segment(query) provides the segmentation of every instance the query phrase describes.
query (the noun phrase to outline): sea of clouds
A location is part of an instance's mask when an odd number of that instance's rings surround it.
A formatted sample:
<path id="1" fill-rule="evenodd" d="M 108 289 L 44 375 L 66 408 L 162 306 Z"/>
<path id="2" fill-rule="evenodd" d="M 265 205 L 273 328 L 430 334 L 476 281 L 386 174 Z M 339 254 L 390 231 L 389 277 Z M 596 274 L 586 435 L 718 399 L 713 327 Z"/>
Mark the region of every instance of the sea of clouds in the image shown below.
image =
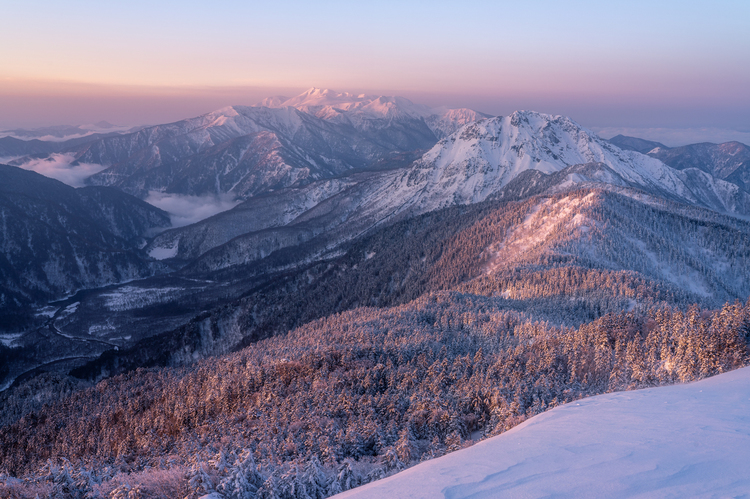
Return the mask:
<path id="1" fill-rule="evenodd" d="M 17 166 L 24 169 L 34 171 L 45 176 L 58 180 L 72 187 L 81 187 L 85 185 L 85 179 L 90 176 L 106 168 L 107 167 L 98 164 L 86 163 L 74 163 L 74 155 L 70 153 L 64 154 L 52 154 L 48 158 L 38 159 L 33 159 Z"/>
<path id="2" fill-rule="evenodd" d="M 229 194 L 196 196 L 150 191 L 145 201 L 169 213 L 173 227 L 182 227 L 210 217 L 216 214 L 230 209 L 240 203 Z M 34 159 L 17 166 L 57 180 L 75 188 L 84 186 L 86 178 L 107 168 L 99 164 L 83 163 L 75 163 L 73 154 L 52 154 L 48 158 L 40 159 Z"/>
<path id="3" fill-rule="evenodd" d="M 229 210 L 241 202 L 232 198 L 230 194 L 194 196 L 151 191 L 145 201 L 169 213 L 173 227 L 182 227 L 210 217 L 221 212 Z"/>

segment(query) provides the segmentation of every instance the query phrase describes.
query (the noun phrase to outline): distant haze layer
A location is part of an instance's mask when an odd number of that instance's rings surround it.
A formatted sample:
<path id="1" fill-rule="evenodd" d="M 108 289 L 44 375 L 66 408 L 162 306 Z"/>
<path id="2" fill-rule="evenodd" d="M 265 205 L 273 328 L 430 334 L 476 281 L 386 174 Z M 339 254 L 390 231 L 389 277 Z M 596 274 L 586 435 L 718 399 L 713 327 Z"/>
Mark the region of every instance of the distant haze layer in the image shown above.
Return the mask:
<path id="1" fill-rule="evenodd" d="M 104 120 L 123 126 L 153 125 L 173 122 L 199 115 L 230 105 L 255 105 L 267 97 L 276 95 L 291 96 L 299 94 L 308 87 L 170 87 L 101 85 L 70 82 L 29 82 L 25 85 L 0 80 L 0 130 L 68 124 L 75 125 L 93 123 Z M 734 140 L 750 144 L 750 105 L 725 105 L 720 102 L 711 103 L 705 108 L 694 103 L 688 107 L 676 101 L 670 105 L 653 103 L 651 99 L 621 99 L 608 96 L 572 96 L 435 93 L 424 91 L 372 90 L 365 88 L 338 88 L 354 93 L 402 95 L 418 103 L 430 106 L 466 107 L 493 115 L 509 115 L 514 111 L 523 109 L 570 116 L 606 138 L 619 134 L 635 136 L 676 146 L 705 141 L 718 143 Z"/>
<path id="2" fill-rule="evenodd" d="M 0 42 L 5 48 L 0 66 L 0 126 L 6 128 L 106 120 L 118 124 L 155 124 L 187 118 L 227 105 L 251 105 L 270 94 L 294 95 L 310 86 L 376 94 L 401 95 L 429 106 L 468 107 L 497 116 L 523 109 L 566 115 L 589 127 L 704 128 L 750 130 L 750 34 L 750 2 L 733 1 L 596 2 L 592 0 L 568 2 L 432 2 L 410 1 L 351 4 L 337 1 L 222 2 L 221 7 L 202 2 L 132 1 L 128 3 L 31 0 L 4 4 Z"/>

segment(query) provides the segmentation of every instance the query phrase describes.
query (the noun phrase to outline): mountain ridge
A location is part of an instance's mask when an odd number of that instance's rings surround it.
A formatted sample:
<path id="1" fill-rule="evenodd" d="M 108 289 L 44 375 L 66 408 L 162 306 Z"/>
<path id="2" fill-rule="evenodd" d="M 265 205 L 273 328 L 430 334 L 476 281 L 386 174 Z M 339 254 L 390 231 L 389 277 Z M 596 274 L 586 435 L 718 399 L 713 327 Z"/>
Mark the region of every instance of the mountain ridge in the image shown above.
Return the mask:
<path id="1" fill-rule="evenodd" d="M 369 96 L 357 98 L 350 94 L 313 89 L 292 99 L 269 99 L 256 106 L 230 106 L 196 117 L 167 124 L 139 128 L 130 132 L 76 139 L 57 145 L 32 148 L 30 144 L 7 143 L 7 155 L 19 156 L 25 147 L 28 154 L 46 154 L 60 152 L 73 155 L 75 161 L 106 166 L 105 170 L 89 177 L 89 184 L 114 186 L 145 199 L 150 191 L 195 195 L 230 193 L 240 199 L 282 187 L 289 187 L 340 174 L 347 170 L 362 168 L 406 152 L 429 149 L 441 136 L 472 120 L 483 119 L 486 115 L 465 109 L 454 110 L 440 109 L 435 112 L 401 97 Z M 29 158 L 20 158 L 13 164 L 21 164 Z M 331 102 L 346 108 L 331 107 Z"/>

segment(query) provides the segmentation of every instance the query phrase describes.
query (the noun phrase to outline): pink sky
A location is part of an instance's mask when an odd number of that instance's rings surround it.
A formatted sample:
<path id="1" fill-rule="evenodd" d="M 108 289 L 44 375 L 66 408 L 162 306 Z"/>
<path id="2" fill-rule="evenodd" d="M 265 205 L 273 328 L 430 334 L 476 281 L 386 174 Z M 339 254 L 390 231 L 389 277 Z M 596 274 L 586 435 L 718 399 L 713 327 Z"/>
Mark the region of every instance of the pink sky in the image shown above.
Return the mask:
<path id="1" fill-rule="evenodd" d="M 737 0 L 648 2 L 643 0 L 596 2 L 590 0 L 509 2 L 470 1 L 465 3 L 412 1 L 367 3 L 282 1 L 272 4 L 227 0 L 217 5 L 191 0 L 181 2 L 136 0 L 126 3 L 37 0 L 8 0 L 3 15 L 5 22 L 0 37 L 0 128 L 90 123 L 103 120 L 122 125 L 156 124 L 182 119 L 234 104 L 251 105 L 272 94 L 293 95 L 313 86 L 343 91 L 402 95 L 422 104 L 472 108 L 492 114 L 506 114 L 520 108 L 567 115 L 589 127 L 709 127 L 750 131 L 750 3 Z"/>

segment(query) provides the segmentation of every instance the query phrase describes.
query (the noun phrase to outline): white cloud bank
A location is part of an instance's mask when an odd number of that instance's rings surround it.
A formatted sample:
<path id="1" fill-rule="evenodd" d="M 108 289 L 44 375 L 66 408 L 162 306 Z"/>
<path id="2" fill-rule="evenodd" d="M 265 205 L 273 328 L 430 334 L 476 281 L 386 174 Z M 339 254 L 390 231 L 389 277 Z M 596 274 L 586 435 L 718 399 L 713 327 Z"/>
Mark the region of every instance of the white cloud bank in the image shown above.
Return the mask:
<path id="1" fill-rule="evenodd" d="M 217 196 L 213 195 L 197 196 L 175 194 L 150 191 L 145 201 L 169 213 L 173 227 L 182 227 L 210 217 L 216 214 L 231 209 L 242 201 L 235 201 L 232 196 L 227 194 Z M 34 171 L 47 177 L 55 179 L 73 187 L 81 187 L 85 185 L 86 178 L 107 168 L 99 164 L 83 163 L 72 165 L 75 155 L 69 154 L 53 154 L 43 159 L 33 159 L 19 166 L 24 169 Z"/>
<path id="2" fill-rule="evenodd" d="M 195 196 L 166 193 L 151 191 L 145 201 L 169 213 L 173 227 L 180 227 L 192 224 L 221 212 L 229 210 L 241 202 L 234 200 L 231 195 L 225 194 L 218 196 L 209 195 L 203 196 Z"/>
<path id="3" fill-rule="evenodd" d="M 66 153 L 68 154 L 52 154 L 48 158 L 40 159 L 33 159 L 18 166 L 24 169 L 34 171 L 45 176 L 58 180 L 72 187 L 81 187 L 85 185 L 85 179 L 107 167 L 98 164 L 84 163 L 73 165 L 74 159 L 74 154 Z"/>

